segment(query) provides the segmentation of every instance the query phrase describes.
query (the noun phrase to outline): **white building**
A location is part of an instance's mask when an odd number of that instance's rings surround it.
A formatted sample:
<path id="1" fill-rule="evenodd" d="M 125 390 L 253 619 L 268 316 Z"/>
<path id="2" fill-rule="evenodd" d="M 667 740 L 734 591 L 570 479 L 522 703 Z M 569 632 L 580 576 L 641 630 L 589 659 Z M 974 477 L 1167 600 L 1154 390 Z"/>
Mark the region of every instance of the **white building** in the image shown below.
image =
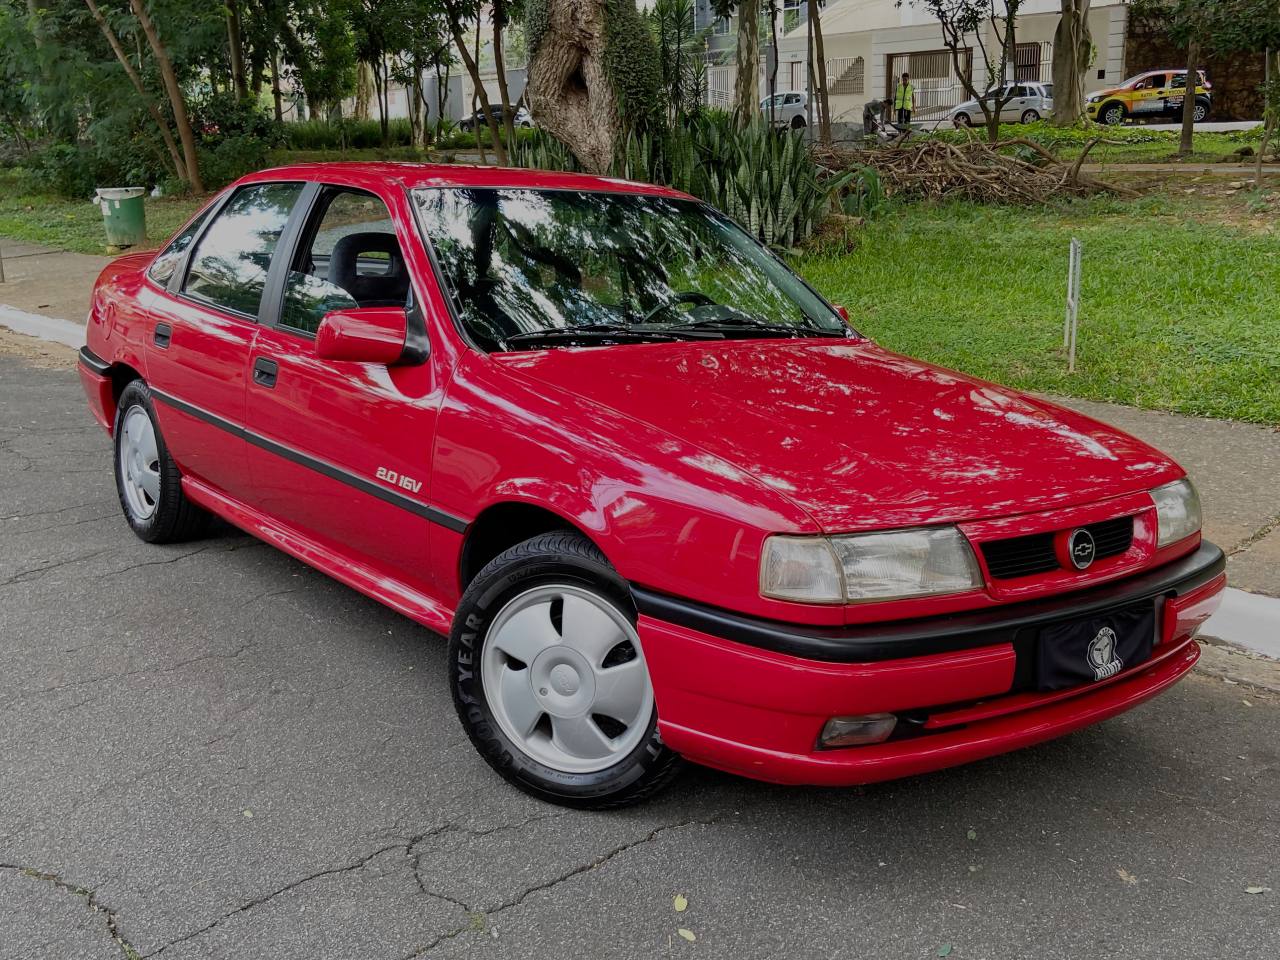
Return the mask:
<path id="1" fill-rule="evenodd" d="M 916 119 L 928 119 L 968 99 L 943 40 L 941 25 L 926 10 L 905 0 L 900 6 L 895 0 L 827 0 L 821 15 L 830 108 L 834 121 L 860 124 L 864 105 L 870 100 L 884 99 L 892 95 L 892 78 L 910 72 L 916 93 Z M 1016 22 L 1017 64 L 1006 80 L 1051 80 L 1052 41 L 1061 16 L 1059 0 L 1027 0 Z M 1088 17 L 1096 56 L 1086 76 L 1086 92 L 1116 84 L 1125 78 L 1124 56 L 1128 9 L 1124 0 L 1094 0 Z M 779 40 L 777 91 L 808 91 L 807 24 L 801 20 Z M 724 107 L 733 87 L 732 47 L 708 67 L 707 103 Z M 987 65 L 975 36 L 961 62 L 979 91 L 987 88 Z M 989 25 L 985 43 L 988 54 L 998 57 L 1000 45 Z M 765 63 L 761 66 L 760 90 L 762 98 L 769 90 Z"/>

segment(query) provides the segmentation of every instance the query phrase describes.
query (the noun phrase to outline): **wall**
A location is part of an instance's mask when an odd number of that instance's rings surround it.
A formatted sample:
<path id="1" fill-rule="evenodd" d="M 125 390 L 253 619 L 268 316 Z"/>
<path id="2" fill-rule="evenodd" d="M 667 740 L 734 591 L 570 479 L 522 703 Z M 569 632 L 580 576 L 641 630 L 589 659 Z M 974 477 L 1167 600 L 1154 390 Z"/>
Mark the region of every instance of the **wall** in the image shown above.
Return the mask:
<path id="1" fill-rule="evenodd" d="M 1204 57 L 1199 66 L 1205 70 L 1212 85 L 1213 111 L 1210 120 L 1260 120 L 1263 112 L 1263 101 L 1257 87 L 1263 82 L 1265 69 L 1264 55 L 1260 52 L 1229 57 Z M 1128 35 L 1126 46 L 1126 55 L 1130 76 L 1149 70 L 1164 68 L 1186 69 L 1186 51 L 1178 49 L 1164 37 L 1158 27 L 1143 23 L 1135 18 Z"/>

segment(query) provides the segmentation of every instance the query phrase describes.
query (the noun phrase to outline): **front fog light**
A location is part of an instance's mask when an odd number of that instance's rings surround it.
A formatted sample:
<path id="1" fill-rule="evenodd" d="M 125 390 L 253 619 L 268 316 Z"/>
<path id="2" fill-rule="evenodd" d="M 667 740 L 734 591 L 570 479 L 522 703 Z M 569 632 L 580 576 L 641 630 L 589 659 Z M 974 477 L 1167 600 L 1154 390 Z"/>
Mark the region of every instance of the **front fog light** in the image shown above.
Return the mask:
<path id="1" fill-rule="evenodd" d="M 824 726 L 819 741 L 821 746 L 827 748 L 845 747 L 872 744 L 883 742 L 892 734 L 898 719 L 894 714 L 879 713 L 860 716 L 834 717 L 828 720 Z"/>

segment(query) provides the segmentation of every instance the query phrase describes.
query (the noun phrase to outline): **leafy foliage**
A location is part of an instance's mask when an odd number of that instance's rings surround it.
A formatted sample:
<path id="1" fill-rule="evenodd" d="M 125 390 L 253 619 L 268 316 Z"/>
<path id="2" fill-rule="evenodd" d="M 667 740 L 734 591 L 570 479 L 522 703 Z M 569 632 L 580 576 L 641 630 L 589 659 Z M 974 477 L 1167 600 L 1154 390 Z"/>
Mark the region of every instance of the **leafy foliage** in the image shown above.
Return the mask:
<path id="1" fill-rule="evenodd" d="M 764 243 L 789 249 L 810 235 L 822 217 L 832 209 L 837 194 L 859 175 L 855 171 L 824 179 L 800 135 L 774 132 L 761 123 L 738 129 L 727 114 L 708 111 L 689 119 L 684 127 L 628 134 L 612 174 L 634 180 L 666 185 L 705 200 L 735 219 Z M 550 169 L 571 170 L 577 168 L 568 150 L 540 131 L 512 155 L 520 165 Z"/>

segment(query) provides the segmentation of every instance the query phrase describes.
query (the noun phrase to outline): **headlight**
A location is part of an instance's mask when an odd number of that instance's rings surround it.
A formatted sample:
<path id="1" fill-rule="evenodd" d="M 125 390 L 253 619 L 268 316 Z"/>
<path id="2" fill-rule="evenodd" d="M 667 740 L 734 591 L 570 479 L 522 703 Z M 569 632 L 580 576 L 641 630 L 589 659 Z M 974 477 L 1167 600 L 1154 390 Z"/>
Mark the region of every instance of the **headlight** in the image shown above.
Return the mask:
<path id="1" fill-rule="evenodd" d="M 774 536 L 765 541 L 761 565 L 761 594 L 772 598 L 813 603 L 858 602 L 960 592 L 981 587 L 983 581 L 970 544 L 957 527 L 945 526 L 831 537 Z"/>
<path id="2" fill-rule="evenodd" d="M 1202 519 L 1199 495 L 1188 477 L 1153 489 L 1150 493 L 1156 508 L 1158 520 L 1158 536 L 1157 547 L 1161 548 L 1192 535 L 1201 529 Z"/>

